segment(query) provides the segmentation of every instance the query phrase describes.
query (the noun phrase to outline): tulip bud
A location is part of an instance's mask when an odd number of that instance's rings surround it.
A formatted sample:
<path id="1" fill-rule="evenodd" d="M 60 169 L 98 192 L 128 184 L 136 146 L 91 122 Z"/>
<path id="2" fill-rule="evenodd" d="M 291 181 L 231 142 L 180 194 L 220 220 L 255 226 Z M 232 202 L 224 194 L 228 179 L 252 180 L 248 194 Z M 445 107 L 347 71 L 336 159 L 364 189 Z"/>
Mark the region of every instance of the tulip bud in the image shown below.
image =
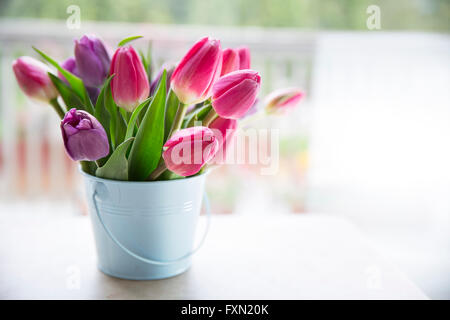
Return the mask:
<path id="1" fill-rule="evenodd" d="M 251 65 L 251 60 L 250 51 L 248 47 L 241 47 L 237 49 L 239 54 L 239 64 L 240 64 L 239 68 L 240 70 L 245 69 L 250 69 Z"/>
<path id="2" fill-rule="evenodd" d="M 110 74 L 115 74 L 111 81 L 112 96 L 117 105 L 123 108 L 129 112 L 131 112 L 149 96 L 150 89 L 145 69 L 138 55 L 132 46 L 121 47 L 116 50 L 111 63 Z"/>
<path id="3" fill-rule="evenodd" d="M 79 41 L 75 40 L 75 55 L 76 65 L 79 75 L 87 86 L 98 87 L 103 84 L 108 75 L 110 64 L 110 57 L 102 41 L 96 37 L 91 35 L 84 35 Z"/>
<path id="4" fill-rule="evenodd" d="M 261 79 L 257 71 L 250 70 L 240 70 L 228 74 L 218 79 L 218 80 L 214 85 L 212 91 L 212 104 L 214 109 L 219 116 L 225 118 L 237 119 L 246 114 L 246 113 L 254 103 L 260 87 L 260 81 Z"/>
<path id="5" fill-rule="evenodd" d="M 155 78 L 152 82 L 150 86 L 150 96 L 153 96 L 155 93 L 161 78 L 164 70 L 166 70 L 166 91 L 168 92 L 170 88 L 170 82 L 175 66 L 171 65 L 163 65 L 162 67 L 157 74 Z"/>
<path id="6" fill-rule="evenodd" d="M 47 73 L 51 70 L 46 65 L 35 59 L 30 57 L 25 56 L 19 58 L 13 62 L 12 67 L 17 80 L 20 87 L 27 96 L 38 101 L 48 102 L 58 96 L 58 93 Z"/>
<path id="7" fill-rule="evenodd" d="M 188 105 L 197 103 L 203 101 L 209 97 L 213 83 L 216 81 L 220 74 L 222 63 L 222 54 L 219 40 L 212 39 L 205 37 L 196 43 L 183 58 L 174 71 L 171 80 L 171 87 L 181 102 Z"/>
<path id="8" fill-rule="evenodd" d="M 268 113 L 283 113 L 286 111 L 295 107 L 304 96 L 304 92 L 297 88 L 286 88 L 284 89 L 279 89 L 274 91 L 267 96 L 265 100 L 265 108 Z"/>
<path id="9" fill-rule="evenodd" d="M 178 175 L 185 176 L 190 176 L 199 172 L 203 165 L 212 159 L 218 150 L 218 142 L 216 139 L 212 130 L 206 127 L 199 126 L 183 129 L 175 133 L 164 145 L 165 150 L 162 155 L 167 168 Z"/>
<path id="10" fill-rule="evenodd" d="M 93 116 L 86 112 L 73 108 L 67 112 L 61 123 L 61 129 L 65 148 L 71 159 L 75 161 L 84 160 L 94 161 L 103 158 L 109 154 L 109 144 L 106 132 L 98 120 Z"/>
<path id="11" fill-rule="evenodd" d="M 228 48 L 224 50 L 223 50 L 222 54 L 223 58 L 222 59 L 222 63 L 221 76 L 240 69 L 239 57 L 239 53 L 236 50 Z"/>
<path id="12" fill-rule="evenodd" d="M 221 164 L 226 162 L 226 154 L 227 148 L 231 148 L 235 139 L 235 135 L 237 131 L 237 120 L 233 119 L 227 119 L 219 117 L 212 121 L 209 127 L 214 133 L 219 145 L 219 150 L 211 161 L 211 163 L 217 164 Z"/>

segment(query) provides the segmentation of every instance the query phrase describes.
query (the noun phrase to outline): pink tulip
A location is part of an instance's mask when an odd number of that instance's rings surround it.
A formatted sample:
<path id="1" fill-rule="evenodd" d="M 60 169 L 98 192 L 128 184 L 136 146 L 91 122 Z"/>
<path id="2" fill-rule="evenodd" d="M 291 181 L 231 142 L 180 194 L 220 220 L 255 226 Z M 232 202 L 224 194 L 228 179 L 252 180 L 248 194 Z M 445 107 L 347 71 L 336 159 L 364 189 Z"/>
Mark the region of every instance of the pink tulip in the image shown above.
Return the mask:
<path id="1" fill-rule="evenodd" d="M 230 73 L 222 77 L 214 84 L 212 92 L 212 104 L 217 114 L 221 117 L 226 118 L 237 119 L 246 114 L 246 113 L 254 103 L 260 88 L 260 83 L 261 79 L 257 71 L 249 70 L 241 70 Z"/>
<path id="2" fill-rule="evenodd" d="M 283 113 L 286 111 L 295 107 L 305 95 L 303 91 L 297 88 L 286 88 L 284 89 L 279 89 L 274 91 L 267 96 L 265 100 L 265 108 L 268 113 Z"/>
<path id="3" fill-rule="evenodd" d="M 239 68 L 240 70 L 245 69 L 250 69 L 251 65 L 251 60 L 250 51 L 248 47 L 241 47 L 237 49 L 239 54 L 239 61 L 240 65 Z"/>
<path id="4" fill-rule="evenodd" d="M 138 55 L 132 46 L 122 47 L 117 49 L 111 61 L 110 74 L 115 74 L 111 82 L 112 96 L 117 105 L 125 109 L 126 111 L 131 112 L 149 96 L 150 87 L 148 81 L 145 69 Z"/>
<path id="5" fill-rule="evenodd" d="M 221 76 L 240 69 L 239 58 L 239 54 L 236 50 L 229 48 L 224 50 L 223 50 L 222 54 L 223 56 L 222 63 Z"/>
<path id="6" fill-rule="evenodd" d="M 196 43 L 183 58 L 173 72 L 171 80 L 171 87 L 181 102 L 188 105 L 197 103 L 205 100 L 210 96 L 211 88 L 213 84 L 219 77 L 222 65 L 222 52 L 219 40 L 212 39 L 205 37 Z"/>
<path id="7" fill-rule="evenodd" d="M 235 139 L 235 135 L 237 131 L 237 120 L 233 119 L 228 119 L 217 117 L 209 126 L 209 128 L 212 129 L 218 142 L 219 146 L 219 150 L 211 161 L 211 163 L 218 164 L 222 164 L 226 162 L 226 152 L 228 148 L 232 147 Z"/>
<path id="8" fill-rule="evenodd" d="M 206 127 L 199 127 L 201 126 L 183 129 L 175 133 L 164 145 L 165 150 L 162 155 L 167 168 L 178 175 L 185 176 L 190 176 L 199 172 L 203 165 L 212 159 L 217 152 L 219 147 L 218 143 L 212 130 Z"/>
<path id="9" fill-rule="evenodd" d="M 20 87 L 27 96 L 35 100 L 46 102 L 56 98 L 58 95 L 57 91 L 48 75 L 49 69 L 46 65 L 31 57 L 23 56 L 13 62 L 12 67 L 17 80 Z"/>

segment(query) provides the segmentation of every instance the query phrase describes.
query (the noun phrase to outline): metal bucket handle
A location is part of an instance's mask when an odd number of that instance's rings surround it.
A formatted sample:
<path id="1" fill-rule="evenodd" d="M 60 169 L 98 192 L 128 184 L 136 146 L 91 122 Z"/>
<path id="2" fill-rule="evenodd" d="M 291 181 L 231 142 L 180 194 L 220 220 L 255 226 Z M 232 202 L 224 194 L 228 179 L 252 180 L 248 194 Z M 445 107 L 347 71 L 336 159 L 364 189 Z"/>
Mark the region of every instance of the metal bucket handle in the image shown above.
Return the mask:
<path id="1" fill-rule="evenodd" d="M 211 216 L 210 206 L 208 198 L 206 192 L 204 192 L 203 199 L 203 204 L 205 208 L 207 215 L 207 222 L 204 233 L 197 247 L 185 255 L 179 258 L 172 260 L 158 260 L 146 258 L 139 255 L 135 253 L 127 248 L 116 238 L 105 224 L 98 210 L 96 198 L 97 194 L 97 190 L 95 189 L 92 196 L 93 202 L 95 208 L 96 214 L 99 220 L 105 231 L 114 243 L 131 256 L 145 263 L 156 265 L 166 265 L 174 263 L 179 262 L 191 256 L 200 249 L 204 242 L 209 231 Z"/>

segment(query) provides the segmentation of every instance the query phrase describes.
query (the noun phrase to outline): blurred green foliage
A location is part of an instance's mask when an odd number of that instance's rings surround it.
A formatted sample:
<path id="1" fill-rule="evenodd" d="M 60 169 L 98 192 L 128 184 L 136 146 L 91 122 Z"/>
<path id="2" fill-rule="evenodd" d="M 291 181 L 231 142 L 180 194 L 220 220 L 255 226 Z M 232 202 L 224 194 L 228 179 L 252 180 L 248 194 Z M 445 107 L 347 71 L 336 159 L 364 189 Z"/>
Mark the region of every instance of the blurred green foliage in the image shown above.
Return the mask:
<path id="1" fill-rule="evenodd" d="M 239 25 L 245 25 L 269 27 L 285 27 L 302 28 L 315 30 L 320 29 L 365 30 L 367 17 L 366 8 L 370 5 L 378 5 L 381 10 L 381 25 L 383 30 L 410 30 L 449 31 L 450 11 L 450 0 L 444 0 L 225 0 L 88 0 L 0 0 L 0 16 L 60 19 L 66 19 L 68 15 L 66 10 L 69 5 L 78 5 L 81 9 L 81 18 L 89 20 L 140 22 L 167 24 Z"/>

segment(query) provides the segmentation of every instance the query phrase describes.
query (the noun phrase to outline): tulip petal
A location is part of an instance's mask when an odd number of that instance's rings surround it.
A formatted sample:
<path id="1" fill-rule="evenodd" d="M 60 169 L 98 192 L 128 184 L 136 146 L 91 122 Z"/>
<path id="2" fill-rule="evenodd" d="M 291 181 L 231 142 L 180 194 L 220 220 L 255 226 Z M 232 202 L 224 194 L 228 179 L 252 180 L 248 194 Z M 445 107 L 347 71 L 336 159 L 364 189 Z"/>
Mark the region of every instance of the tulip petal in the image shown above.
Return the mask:
<path id="1" fill-rule="evenodd" d="M 220 47 L 220 41 L 207 38 L 203 38 L 194 45 L 183 58 L 174 71 L 171 80 L 171 87 L 181 102 L 185 104 L 193 104 L 204 100 L 209 97 L 212 85 L 219 75 L 222 64 L 222 53 Z"/>
<path id="2" fill-rule="evenodd" d="M 164 146 L 166 149 L 163 153 L 163 158 L 168 169 L 177 174 L 183 176 L 189 176 L 197 173 L 205 163 L 211 160 L 218 151 L 219 146 L 212 130 L 205 127 L 194 127 L 185 129 L 179 131 L 168 140 Z"/>
<path id="3" fill-rule="evenodd" d="M 221 76 L 237 70 L 239 70 L 240 65 L 239 60 L 239 54 L 236 50 L 229 48 L 228 48 L 223 51 L 222 56 L 222 61 Z"/>
<path id="4" fill-rule="evenodd" d="M 239 69 L 241 70 L 246 69 L 250 69 L 251 65 L 251 58 L 250 51 L 248 47 L 240 47 L 239 49 L 238 47 L 239 58 L 239 62 L 240 64 Z"/>
<path id="5" fill-rule="evenodd" d="M 24 56 L 19 58 L 13 62 L 12 67 L 18 83 L 20 87 L 27 96 L 34 99 L 47 102 L 59 96 L 47 73 L 51 70 L 46 65 L 33 58 Z"/>
<path id="6" fill-rule="evenodd" d="M 115 75 L 111 82 L 111 88 L 113 97 L 116 104 L 129 112 L 131 112 L 142 102 L 148 97 L 150 88 L 144 67 L 139 57 L 135 51 L 131 46 L 126 47 L 121 47 L 116 50 L 111 63 L 110 74 L 115 74 Z"/>
<path id="7" fill-rule="evenodd" d="M 236 86 L 237 84 L 246 79 L 250 79 L 260 84 L 260 77 L 257 71 L 251 70 L 240 70 L 238 71 L 232 72 L 220 78 L 220 80 L 215 83 L 212 89 L 214 98 L 220 96 L 231 88 Z"/>
<path id="8" fill-rule="evenodd" d="M 109 143 L 108 138 L 104 129 L 95 117 L 84 111 L 72 108 L 65 116 L 61 123 L 61 130 L 66 151 L 70 158 L 76 161 L 83 160 L 95 161 L 109 155 Z"/>
<path id="9" fill-rule="evenodd" d="M 75 40 L 75 59 L 80 77 L 82 78 L 86 85 L 96 87 L 101 86 L 105 80 L 108 74 L 110 61 L 109 55 L 101 40 L 94 36 L 90 36 L 84 35 L 79 41 Z"/>

